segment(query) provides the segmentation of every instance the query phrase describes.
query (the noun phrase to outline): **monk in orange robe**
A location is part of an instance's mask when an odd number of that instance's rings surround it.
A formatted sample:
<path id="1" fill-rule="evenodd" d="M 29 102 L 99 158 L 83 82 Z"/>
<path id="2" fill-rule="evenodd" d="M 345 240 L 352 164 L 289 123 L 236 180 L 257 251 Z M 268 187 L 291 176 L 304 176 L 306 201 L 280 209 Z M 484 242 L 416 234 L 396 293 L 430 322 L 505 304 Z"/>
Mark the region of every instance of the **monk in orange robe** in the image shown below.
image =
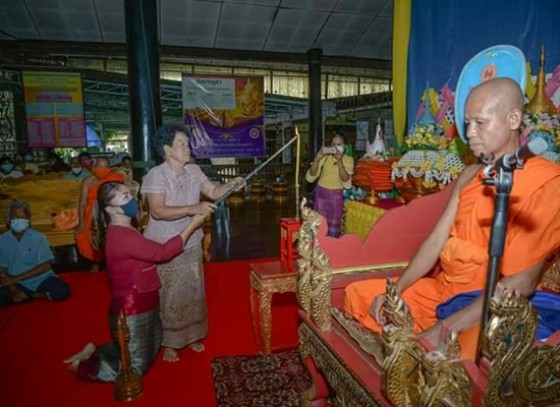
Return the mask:
<path id="1" fill-rule="evenodd" d="M 93 233 L 92 233 L 94 214 L 94 206 L 97 200 L 97 191 L 100 185 L 108 181 L 124 182 L 124 175 L 112 172 L 109 160 L 105 157 L 99 157 L 96 161 L 92 175 L 84 179 L 82 183 L 80 201 L 78 210 L 79 214 L 79 223 L 75 233 L 76 244 L 79 252 L 82 256 L 88 259 L 93 263 L 91 271 L 97 271 L 99 268 L 99 264 L 103 259 L 103 252 L 95 247 L 93 243 Z"/>
<path id="2" fill-rule="evenodd" d="M 468 306 L 437 323 L 436 306 L 458 294 L 485 288 L 488 265 L 488 245 L 494 210 L 495 188 L 482 184 L 481 165 L 467 167 L 457 181 L 449 203 L 433 231 L 420 247 L 397 282 L 397 289 L 408 307 L 414 320 L 414 333 L 436 347 L 443 326 L 459 334 L 463 359 L 475 359 L 480 318 L 482 313 L 483 297 L 479 297 Z M 501 284 L 527 297 L 533 294 L 540 279 L 542 267 L 547 257 L 560 246 L 560 166 L 539 157 L 529 159 L 523 170 L 515 171 L 509 209 L 504 255 L 500 264 Z M 470 148 L 477 157 L 498 159 L 507 153 L 513 153 L 519 146 L 519 133 L 523 109 L 523 95 L 516 82 L 508 78 L 497 78 L 484 82 L 471 90 L 465 106 L 466 130 Z M 385 299 L 385 280 L 376 279 L 352 283 L 346 288 L 344 308 L 367 328 L 380 332 L 383 317 L 381 312 Z M 434 277 L 424 277 L 439 260 L 441 272 Z"/>

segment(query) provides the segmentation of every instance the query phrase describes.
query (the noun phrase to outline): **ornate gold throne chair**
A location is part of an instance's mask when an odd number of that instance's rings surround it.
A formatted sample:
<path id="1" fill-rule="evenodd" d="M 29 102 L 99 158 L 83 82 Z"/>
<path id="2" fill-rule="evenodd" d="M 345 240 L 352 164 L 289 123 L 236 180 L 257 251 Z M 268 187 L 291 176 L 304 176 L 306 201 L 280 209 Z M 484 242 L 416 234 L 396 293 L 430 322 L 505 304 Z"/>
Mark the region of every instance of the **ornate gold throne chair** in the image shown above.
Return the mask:
<path id="1" fill-rule="evenodd" d="M 431 231 L 449 199 L 451 187 L 440 192 L 418 199 L 405 206 L 388 211 L 372 229 L 363 242 L 357 235 L 344 235 L 338 240 L 326 236 L 326 222 L 315 212 L 302 205 L 303 224 L 299 234 L 298 248 L 301 258 L 298 262 L 298 298 L 301 305 L 299 335 L 301 357 L 312 378 L 312 386 L 301 395 L 302 405 L 314 407 L 332 405 L 364 407 L 371 406 L 537 406 L 560 405 L 560 331 L 543 342 L 534 341 L 537 316 L 528 300 L 509 293 L 498 293 L 492 300 L 490 322 L 483 338 L 483 357 L 479 365 L 471 361 L 459 360 L 455 339 L 452 334 L 436 349 L 428 349 L 407 336 L 411 331 L 411 319 L 402 307 L 402 303 L 389 284 L 386 315 L 389 322 L 380 336 L 362 328 L 342 312 L 345 286 L 360 279 L 389 277 L 399 275 L 420 244 Z M 557 252 L 547 266 L 541 285 L 558 289 L 560 257 Z"/>

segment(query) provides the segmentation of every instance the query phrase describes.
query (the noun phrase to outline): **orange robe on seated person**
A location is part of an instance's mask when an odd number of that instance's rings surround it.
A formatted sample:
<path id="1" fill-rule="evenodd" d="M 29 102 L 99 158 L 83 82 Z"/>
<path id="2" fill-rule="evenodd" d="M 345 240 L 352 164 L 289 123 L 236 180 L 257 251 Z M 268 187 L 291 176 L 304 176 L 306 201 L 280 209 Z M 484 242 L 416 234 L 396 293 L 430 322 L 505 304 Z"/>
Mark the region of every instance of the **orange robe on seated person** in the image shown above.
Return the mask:
<path id="1" fill-rule="evenodd" d="M 482 184 L 482 173 L 478 173 L 460 192 L 457 213 L 449 237 L 440 255 L 441 272 L 434 277 L 422 278 L 410 286 L 401 294 L 414 319 L 414 332 L 421 332 L 437 324 L 436 306 L 458 294 L 485 288 L 488 263 L 488 245 L 494 210 L 495 188 Z M 502 276 L 510 276 L 526 269 L 543 260 L 560 245 L 560 166 L 542 158 L 536 157 L 528 161 L 523 170 L 515 171 L 508 215 L 508 225 L 504 253 L 500 270 Z M 350 284 L 346 287 L 344 308 L 366 327 L 379 333 L 381 329 L 369 312 L 373 299 L 386 291 L 385 279 L 371 279 Z M 478 330 L 476 326 L 461 333 L 459 339 L 463 359 L 475 359 Z"/>
<path id="2" fill-rule="evenodd" d="M 81 255 L 95 263 L 100 263 L 103 259 L 103 252 L 94 248 L 92 242 L 92 225 L 94 213 L 93 212 L 95 204 L 97 200 L 97 192 L 99 187 L 106 182 L 124 182 L 124 175 L 117 173 L 110 173 L 109 175 L 89 186 L 86 207 L 84 213 L 84 231 L 81 233 L 75 236 L 76 245 L 80 254 Z"/>

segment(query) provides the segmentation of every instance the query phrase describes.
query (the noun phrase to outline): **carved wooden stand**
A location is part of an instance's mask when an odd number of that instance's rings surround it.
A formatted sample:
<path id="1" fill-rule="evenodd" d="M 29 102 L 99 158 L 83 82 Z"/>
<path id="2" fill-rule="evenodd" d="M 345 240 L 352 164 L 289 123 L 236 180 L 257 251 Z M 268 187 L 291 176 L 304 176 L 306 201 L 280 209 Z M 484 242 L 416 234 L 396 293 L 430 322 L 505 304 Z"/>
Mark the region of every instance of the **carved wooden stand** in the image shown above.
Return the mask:
<path id="1" fill-rule="evenodd" d="M 131 401 L 140 397 L 143 393 L 143 385 L 141 377 L 138 373 L 132 371 L 131 366 L 130 355 L 127 343 L 130 339 L 130 332 L 126 323 L 124 312 L 122 310 L 117 319 L 117 338 L 121 352 L 121 371 L 115 381 L 114 397 L 118 401 Z"/>

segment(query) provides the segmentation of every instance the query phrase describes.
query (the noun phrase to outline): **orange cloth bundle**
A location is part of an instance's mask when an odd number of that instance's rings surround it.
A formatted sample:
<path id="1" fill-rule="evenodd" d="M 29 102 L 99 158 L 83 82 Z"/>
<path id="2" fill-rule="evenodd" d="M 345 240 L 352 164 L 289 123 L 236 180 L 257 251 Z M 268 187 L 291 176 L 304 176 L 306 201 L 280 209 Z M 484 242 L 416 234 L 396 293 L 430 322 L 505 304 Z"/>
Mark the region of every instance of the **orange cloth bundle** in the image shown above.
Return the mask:
<path id="1" fill-rule="evenodd" d="M 390 191 L 394 186 L 391 179 L 392 163 L 397 160 L 393 158 L 383 161 L 371 158 L 362 158 L 357 162 L 353 178 L 353 184 L 362 188 L 367 189 L 373 188 L 377 191 Z"/>
<path id="2" fill-rule="evenodd" d="M 54 231 L 68 231 L 73 229 L 77 227 L 79 222 L 78 215 L 78 209 L 63 209 L 57 214 L 53 216 L 53 221 Z"/>

